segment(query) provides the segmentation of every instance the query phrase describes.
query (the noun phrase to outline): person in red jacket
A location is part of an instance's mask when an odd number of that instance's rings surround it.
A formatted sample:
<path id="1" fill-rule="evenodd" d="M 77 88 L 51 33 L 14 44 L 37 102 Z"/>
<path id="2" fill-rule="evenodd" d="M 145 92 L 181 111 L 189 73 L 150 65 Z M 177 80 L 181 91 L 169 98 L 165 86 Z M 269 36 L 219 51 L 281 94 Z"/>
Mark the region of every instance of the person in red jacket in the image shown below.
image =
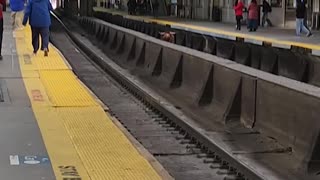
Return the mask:
<path id="1" fill-rule="evenodd" d="M 236 25 L 236 30 L 241 30 L 241 21 L 243 18 L 243 11 L 244 5 L 242 1 L 243 0 L 236 0 L 236 2 L 234 8 L 236 17 L 237 27 Z"/>
<path id="2" fill-rule="evenodd" d="M 2 48 L 3 32 L 3 10 L 6 5 L 6 4 L 5 0 L 0 0 L 0 60 L 1 60 L 3 59 L 2 54 L 2 50 L 1 52 Z"/>
<path id="3" fill-rule="evenodd" d="M 257 2 L 256 0 L 252 0 L 248 8 L 248 14 L 249 12 L 248 17 L 249 20 L 248 24 L 248 28 L 250 32 L 255 31 L 257 30 L 258 24 L 258 7 Z"/>

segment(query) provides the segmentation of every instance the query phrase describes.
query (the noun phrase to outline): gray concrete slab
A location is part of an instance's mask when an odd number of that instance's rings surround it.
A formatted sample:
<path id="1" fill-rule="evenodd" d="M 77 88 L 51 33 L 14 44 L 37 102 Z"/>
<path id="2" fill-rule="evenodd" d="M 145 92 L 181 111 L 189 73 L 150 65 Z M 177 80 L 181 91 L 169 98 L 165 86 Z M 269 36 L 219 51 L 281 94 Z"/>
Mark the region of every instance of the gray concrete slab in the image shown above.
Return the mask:
<path id="1" fill-rule="evenodd" d="M 27 93 L 25 89 L 23 80 L 21 76 L 18 57 L 16 53 L 15 44 L 11 27 L 10 12 L 4 12 L 4 36 L 2 50 L 3 59 L 0 63 L 0 85 L 2 94 L 4 98 L 4 102 L 0 102 L 0 179 L 13 180 L 25 179 L 26 180 L 44 180 L 55 179 L 55 177 L 51 165 L 37 122 L 33 113 Z"/>
<path id="2" fill-rule="evenodd" d="M 0 61 L 0 78 L 21 78 L 21 76 L 20 72 L 18 59 L 17 55 L 13 54 L 6 54 L 8 53 L 8 49 L 3 55 L 3 59 L 4 60 Z M 10 53 L 12 53 L 11 51 Z"/>
<path id="3" fill-rule="evenodd" d="M 9 106 L 6 104 L 10 104 L 10 106 L 19 107 L 31 107 L 31 104 L 28 96 L 27 96 L 23 81 L 22 80 L 21 78 L 2 78 L 3 81 L 5 86 L 1 88 L 7 88 L 8 94 L 9 98 L 8 96 L 9 101 L 7 101 L 1 105 L 0 103 L 0 107 L 3 106 Z"/>

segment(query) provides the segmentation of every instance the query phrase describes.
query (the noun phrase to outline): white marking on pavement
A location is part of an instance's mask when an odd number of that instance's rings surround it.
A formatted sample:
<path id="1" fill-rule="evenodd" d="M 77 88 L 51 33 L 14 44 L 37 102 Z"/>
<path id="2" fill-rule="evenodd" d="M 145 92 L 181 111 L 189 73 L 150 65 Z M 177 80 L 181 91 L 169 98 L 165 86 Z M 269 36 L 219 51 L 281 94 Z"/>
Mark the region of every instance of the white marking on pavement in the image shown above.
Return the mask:
<path id="1" fill-rule="evenodd" d="M 19 165 L 20 164 L 19 157 L 18 155 L 10 155 L 9 159 L 10 157 L 10 165 Z"/>
<path id="2" fill-rule="evenodd" d="M 37 156 L 25 156 L 24 160 L 25 158 L 24 163 L 27 164 L 39 164 L 40 162 L 41 161 L 37 160 Z"/>

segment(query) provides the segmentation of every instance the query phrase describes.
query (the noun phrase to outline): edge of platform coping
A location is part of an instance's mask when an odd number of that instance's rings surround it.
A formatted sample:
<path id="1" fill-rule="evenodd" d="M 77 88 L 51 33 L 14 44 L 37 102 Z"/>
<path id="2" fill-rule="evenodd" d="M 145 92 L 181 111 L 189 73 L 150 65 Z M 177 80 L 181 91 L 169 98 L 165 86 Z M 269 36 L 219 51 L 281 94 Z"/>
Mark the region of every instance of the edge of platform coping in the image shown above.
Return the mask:
<path id="1" fill-rule="evenodd" d="M 109 112 L 110 111 L 109 107 L 104 104 L 95 94 L 96 93 L 93 93 L 89 87 L 88 87 L 78 78 L 78 80 L 80 83 L 89 93 L 94 99 L 103 109 L 105 112 Z M 74 73 L 74 75 L 78 77 L 78 76 Z"/>
<path id="2" fill-rule="evenodd" d="M 72 67 L 70 64 L 58 48 L 56 48 L 51 42 L 52 47 L 57 51 L 64 61 L 69 69 L 70 69 L 77 78 L 78 82 L 83 86 L 81 87 L 84 87 L 94 99 L 103 109 L 105 112 L 109 112 L 110 110 L 96 95 L 92 92 L 90 88 L 89 88 L 80 80 L 76 74 L 76 73 L 73 72 Z"/>
<path id="3" fill-rule="evenodd" d="M 134 137 L 133 136 L 120 122 L 115 116 L 111 116 L 110 114 L 110 117 L 112 121 L 124 134 L 136 149 L 139 153 L 142 156 L 147 160 L 160 177 L 165 180 L 175 180 L 154 156 Z"/>
<path id="4" fill-rule="evenodd" d="M 103 109 L 105 112 L 109 112 L 110 109 L 92 92 L 91 89 L 88 88 L 78 77 L 75 73 L 73 73 L 77 78 L 80 83 L 89 93 L 95 100 Z M 62 58 L 66 64 L 69 69 L 72 70 L 72 67 L 61 52 L 58 48 L 56 48 L 51 42 L 51 44 L 53 48 L 54 49 L 55 49 Z"/>
<path id="5" fill-rule="evenodd" d="M 253 39 L 248 38 L 244 38 L 244 42 L 247 43 L 255 44 L 258 45 L 262 46 L 264 41 Z"/>
<path id="6" fill-rule="evenodd" d="M 271 46 L 277 48 L 287 49 L 291 49 L 292 45 L 284 44 L 277 43 L 273 42 L 271 42 Z M 300 47 L 298 48 L 302 48 L 304 47 Z"/>
<path id="7" fill-rule="evenodd" d="M 53 49 L 57 52 L 58 52 L 58 53 L 63 60 L 65 64 L 66 62 L 66 66 L 68 67 L 68 69 L 72 70 L 72 67 L 69 63 L 65 58 L 59 49 L 55 47 L 52 43 L 50 43 Z M 50 54 L 49 55 L 50 57 Z"/>
<path id="8" fill-rule="evenodd" d="M 195 33 L 198 33 L 204 35 L 209 35 L 215 37 L 222 38 L 230 40 L 234 40 L 234 42 L 237 38 L 237 36 L 236 36 L 221 34 L 214 32 L 203 31 L 190 28 L 185 27 L 178 25 L 171 25 L 171 28 L 173 28 L 187 31 Z"/>
<path id="9" fill-rule="evenodd" d="M 320 58 L 320 50 L 316 50 L 312 49 L 312 55 L 319 56 Z"/>

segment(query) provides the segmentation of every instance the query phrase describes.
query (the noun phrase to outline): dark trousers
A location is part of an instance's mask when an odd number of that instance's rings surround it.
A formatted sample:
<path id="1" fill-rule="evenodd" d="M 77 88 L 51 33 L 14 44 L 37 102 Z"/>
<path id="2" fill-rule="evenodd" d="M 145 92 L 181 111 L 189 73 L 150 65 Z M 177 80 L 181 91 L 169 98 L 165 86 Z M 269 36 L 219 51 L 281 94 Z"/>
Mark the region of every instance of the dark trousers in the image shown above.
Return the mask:
<path id="1" fill-rule="evenodd" d="M 0 55 L 3 55 L 1 54 L 2 52 L 2 47 L 3 33 L 3 19 L 0 19 Z"/>
<path id="2" fill-rule="evenodd" d="M 241 21 L 243 17 L 241 16 L 236 16 L 237 27 L 236 28 L 237 30 L 241 30 Z"/>
<path id="3" fill-rule="evenodd" d="M 154 8 L 153 12 L 154 16 L 154 17 L 158 17 L 158 8 Z"/>
<path id="4" fill-rule="evenodd" d="M 36 53 L 39 49 L 39 36 L 41 36 L 41 50 L 47 49 L 48 51 L 49 37 L 49 27 L 31 27 L 32 33 L 32 46 L 33 44 L 34 53 Z"/>
<path id="5" fill-rule="evenodd" d="M 248 24 L 248 29 L 251 31 L 256 31 L 258 27 L 258 20 L 256 19 L 249 19 Z"/>

